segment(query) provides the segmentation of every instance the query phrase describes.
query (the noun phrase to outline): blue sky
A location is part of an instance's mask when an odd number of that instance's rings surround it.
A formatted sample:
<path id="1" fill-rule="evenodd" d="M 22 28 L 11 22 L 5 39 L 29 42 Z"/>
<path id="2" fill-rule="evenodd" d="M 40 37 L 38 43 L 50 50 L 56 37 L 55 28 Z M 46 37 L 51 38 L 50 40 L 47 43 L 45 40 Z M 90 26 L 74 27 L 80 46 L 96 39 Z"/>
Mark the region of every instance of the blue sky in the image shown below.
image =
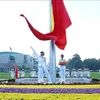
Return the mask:
<path id="1" fill-rule="evenodd" d="M 0 51 L 10 51 L 9 47 L 11 46 L 13 51 L 32 55 L 32 52 L 29 46 L 33 46 L 33 47 L 37 52 L 38 53 L 42 50 L 46 52 L 46 56 L 48 60 L 49 56 L 49 45 L 50 41 L 41 41 L 39 40 L 34 36 L 33 35 L 29 29 L 24 18 L 20 17 L 19 15 L 22 13 L 26 16 L 34 27 L 40 31 L 45 33 L 48 32 L 49 32 L 50 28 L 50 16 L 49 4 L 49 0 L 41 0 L 27 1 L 21 0 L 23 1 L 0 1 Z M 98 0 L 87 0 L 89 1 L 83 0 L 65 0 L 64 2 L 67 10 L 72 21 L 72 25 L 66 30 L 67 35 L 67 39 L 68 43 L 66 46 L 65 50 L 61 50 L 56 47 L 56 53 L 57 57 L 56 59 L 58 60 L 60 56 L 60 54 L 64 53 L 66 60 L 67 60 L 73 56 L 73 54 L 78 53 L 81 57 L 83 61 L 86 58 L 95 58 L 99 59 L 100 57 L 100 45 L 99 47 L 100 39 L 100 14 L 100 1 Z"/>

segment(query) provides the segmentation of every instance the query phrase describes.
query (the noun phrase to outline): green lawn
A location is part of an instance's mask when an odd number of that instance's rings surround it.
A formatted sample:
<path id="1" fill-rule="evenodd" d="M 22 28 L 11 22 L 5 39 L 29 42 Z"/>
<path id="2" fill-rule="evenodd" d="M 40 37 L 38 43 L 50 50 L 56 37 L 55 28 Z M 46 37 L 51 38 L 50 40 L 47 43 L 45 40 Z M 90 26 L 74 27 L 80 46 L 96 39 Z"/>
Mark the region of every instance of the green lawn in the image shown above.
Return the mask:
<path id="1" fill-rule="evenodd" d="M 1 72 L 0 75 L 0 79 L 11 79 L 10 73 L 5 73 Z M 99 72 L 91 72 L 90 75 L 91 79 L 92 78 L 100 79 L 100 75 Z M 30 77 L 30 73 L 26 73 L 25 76 L 26 77 Z"/>
<path id="2" fill-rule="evenodd" d="M 0 72 L 0 79 L 10 79 L 11 78 L 10 73 L 6 73 Z"/>
<path id="3" fill-rule="evenodd" d="M 5 73 L 1 72 L 0 75 L 0 79 L 11 79 L 11 77 L 10 73 Z M 26 73 L 25 76 L 25 77 L 29 77 L 30 75 L 30 73 Z"/>
<path id="4" fill-rule="evenodd" d="M 90 75 L 93 79 L 94 78 L 100 79 L 100 75 L 99 72 L 91 72 Z"/>

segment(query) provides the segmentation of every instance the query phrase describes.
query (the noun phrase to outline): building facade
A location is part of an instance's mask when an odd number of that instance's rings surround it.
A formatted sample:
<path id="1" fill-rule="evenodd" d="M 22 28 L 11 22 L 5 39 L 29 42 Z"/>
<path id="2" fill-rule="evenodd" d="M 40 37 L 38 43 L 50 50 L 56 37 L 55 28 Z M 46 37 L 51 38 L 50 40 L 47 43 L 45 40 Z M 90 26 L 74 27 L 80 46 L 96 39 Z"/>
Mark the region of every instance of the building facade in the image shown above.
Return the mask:
<path id="1" fill-rule="evenodd" d="M 22 53 L 12 52 L 0 52 L 0 71 L 8 71 L 16 65 L 20 68 L 18 69 L 24 69 L 22 68 L 27 69 L 31 69 L 35 67 L 36 67 L 36 62 L 34 58 L 32 56 L 23 54 Z"/>

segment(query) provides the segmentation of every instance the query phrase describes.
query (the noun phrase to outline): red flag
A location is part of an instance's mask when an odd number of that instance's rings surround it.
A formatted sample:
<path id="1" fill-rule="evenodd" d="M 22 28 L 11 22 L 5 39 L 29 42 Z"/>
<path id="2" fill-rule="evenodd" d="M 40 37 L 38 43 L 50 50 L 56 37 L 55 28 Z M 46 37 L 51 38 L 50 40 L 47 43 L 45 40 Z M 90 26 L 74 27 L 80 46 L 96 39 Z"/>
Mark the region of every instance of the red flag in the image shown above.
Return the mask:
<path id="1" fill-rule="evenodd" d="M 60 48 L 60 49 L 64 49 L 67 43 L 66 34 L 66 29 L 71 25 L 71 21 L 66 9 L 64 5 L 64 4 L 63 0 L 52 0 L 53 13 L 54 21 L 54 28 L 52 32 L 44 34 L 35 29 L 30 23 L 26 17 L 22 14 L 20 15 L 25 18 L 29 27 L 32 32 L 38 39 L 43 40 L 55 40 L 55 42 L 56 46 Z"/>
<path id="2" fill-rule="evenodd" d="M 11 52 L 12 50 L 12 48 L 10 47 Z"/>
<path id="3" fill-rule="evenodd" d="M 15 77 L 18 78 L 18 66 L 16 64 L 15 71 Z"/>

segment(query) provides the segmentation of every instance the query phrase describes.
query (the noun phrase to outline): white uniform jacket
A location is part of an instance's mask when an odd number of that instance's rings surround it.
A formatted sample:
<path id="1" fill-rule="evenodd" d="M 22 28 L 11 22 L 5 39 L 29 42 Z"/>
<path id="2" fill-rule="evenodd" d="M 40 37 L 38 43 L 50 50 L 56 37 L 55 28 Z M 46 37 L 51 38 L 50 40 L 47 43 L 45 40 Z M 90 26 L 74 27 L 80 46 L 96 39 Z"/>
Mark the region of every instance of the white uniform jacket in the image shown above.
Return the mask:
<path id="1" fill-rule="evenodd" d="M 64 59 L 59 59 L 59 62 L 66 62 L 66 60 Z M 60 67 L 66 66 L 64 65 L 60 65 Z"/>
<path id="2" fill-rule="evenodd" d="M 32 49 L 35 56 L 36 61 L 38 61 L 38 66 L 44 66 L 42 67 L 46 66 L 47 66 L 47 65 L 45 57 L 39 56 L 33 48 Z"/>

